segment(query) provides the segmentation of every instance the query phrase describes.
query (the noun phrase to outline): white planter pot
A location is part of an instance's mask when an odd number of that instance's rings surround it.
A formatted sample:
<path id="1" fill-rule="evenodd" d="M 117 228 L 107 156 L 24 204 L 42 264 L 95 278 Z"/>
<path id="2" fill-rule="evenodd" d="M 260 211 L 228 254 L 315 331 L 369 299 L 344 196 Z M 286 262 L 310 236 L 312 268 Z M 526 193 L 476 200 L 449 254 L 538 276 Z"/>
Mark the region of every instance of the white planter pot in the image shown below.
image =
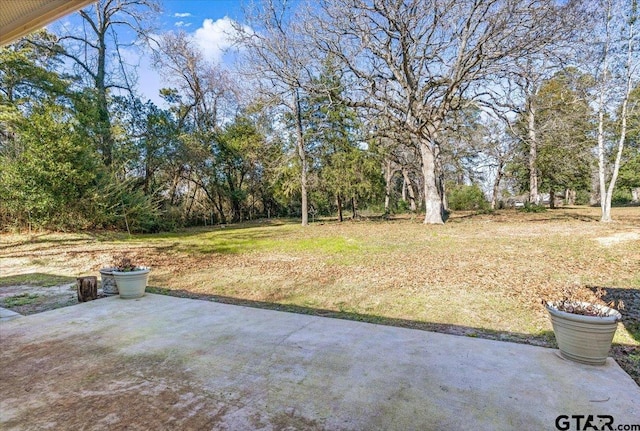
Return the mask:
<path id="1" fill-rule="evenodd" d="M 117 286 L 116 281 L 113 275 L 113 268 L 104 268 L 100 269 L 101 283 L 102 290 L 105 295 L 118 295 L 118 290 Z"/>
<path id="2" fill-rule="evenodd" d="M 139 270 L 125 272 L 115 271 L 111 272 L 115 278 L 120 298 L 125 299 L 133 299 L 142 297 L 144 295 L 149 275 L 150 269 L 147 268 Z"/>
<path id="3" fill-rule="evenodd" d="M 567 359 L 586 364 L 595 365 L 605 364 L 618 323 L 622 316 L 619 312 L 608 307 L 599 307 L 606 313 L 604 317 L 580 315 L 557 310 L 551 303 L 547 303 L 546 307 L 550 317 L 561 356 Z"/>

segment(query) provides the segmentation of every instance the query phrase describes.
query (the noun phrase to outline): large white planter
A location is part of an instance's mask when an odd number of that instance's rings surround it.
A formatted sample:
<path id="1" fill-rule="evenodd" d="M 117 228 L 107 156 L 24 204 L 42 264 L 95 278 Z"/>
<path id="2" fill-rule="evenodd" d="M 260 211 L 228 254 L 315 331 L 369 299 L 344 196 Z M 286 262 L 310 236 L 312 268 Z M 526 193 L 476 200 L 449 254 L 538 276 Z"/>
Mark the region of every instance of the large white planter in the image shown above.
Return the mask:
<path id="1" fill-rule="evenodd" d="M 112 273 L 115 278 L 120 298 L 125 299 L 133 299 L 143 297 L 146 288 L 150 270 L 149 268 L 140 269 L 140 270 L 122 272 L 114 270 Z"/>
<path id="2" fill-rule="evenodd" d="M 550 317 L 561 356 L 567 359 L 590 365 L 603 365 L 606 361 L 618 323 L 622 317 L 620 313 L 612 308 L 602 306 L 598 307 L 605 313 L 605 317 L 580 315 L 557 310 L 549 301 L 546 306 Z"/>
<path id="3" fill-rule="evenodd" d="M 113 268 L 103 268 L 99 270 L 101 278 L 101 285 L 104 295 L 118 295 L 118 290 L 115 279 L 113 275 Z"/>

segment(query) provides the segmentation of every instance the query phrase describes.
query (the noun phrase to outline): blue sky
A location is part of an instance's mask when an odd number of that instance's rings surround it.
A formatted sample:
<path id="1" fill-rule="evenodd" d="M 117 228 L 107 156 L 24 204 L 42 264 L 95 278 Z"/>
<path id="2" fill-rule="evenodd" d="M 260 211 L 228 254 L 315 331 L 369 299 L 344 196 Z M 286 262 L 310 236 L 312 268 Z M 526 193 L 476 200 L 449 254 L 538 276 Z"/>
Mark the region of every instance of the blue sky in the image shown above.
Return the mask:
<path id="1" fill-rule="evenodd" d="M 223 51 L 230 46 L 228 34 L 231 30 L 231 20 L 242 21 L 242 12 L 241 1 L 237 0 L 161 0 L 162 13 L 157 22 L 160 32 L 173 31 L 183 31 L 191 35 L 207 59 L 217 63 L 225 62 Z M 143 58 L 139 70 L 139 89 L 145 98 L 149 98 L 157 104 L 162 105 L 162 101 L 158 95 L 158 89 L 169 84 Z"/>
<path id="2" fill-rule="evenodd" d="M 224 50 L 230 46 L 228 34 L 231 29 L 231 20 L 242 21 L 242 9 L 240 0 L 159 0 L 163 12 L 156 18 L 155 25 L 159 34 L 170 31 L 183 31 L 189 34 L 208 60 L 219 63 L 225 62 Z M 121 50 L 121 54 L 127 63 L 137 64 L 138 82 L 138 90 L 143 100 L 149 99 L 162 107 L 163 102 L 158 94 L 159 88 L 171 86 L 166 77 L 152 67 L 150 55 L 146 54 L 139 49 L 125 47 Z M 54 32 L 61 34 L 65 32 L 64 25 L 72 29 L 80 25 L 81 19 L 77 13 L 66 17 L 55 23 L 50 27 Z M 126 41 L 132 32 L 127 32 L 125 27 L 121 27 L 118 31 L 118 37 L 121 42 Z"/>
<path id="3" fill-rule="evenodd" d="M 164 29 L 179 28 L 186 30 L 201 26 L 205 19 L 210 19 L 217 20 L 226 16 L 236 20 L 242 20 L 241 2 L 238 0 L 161 0 L 161 4 L 164 9 L 160 23 Z"/>

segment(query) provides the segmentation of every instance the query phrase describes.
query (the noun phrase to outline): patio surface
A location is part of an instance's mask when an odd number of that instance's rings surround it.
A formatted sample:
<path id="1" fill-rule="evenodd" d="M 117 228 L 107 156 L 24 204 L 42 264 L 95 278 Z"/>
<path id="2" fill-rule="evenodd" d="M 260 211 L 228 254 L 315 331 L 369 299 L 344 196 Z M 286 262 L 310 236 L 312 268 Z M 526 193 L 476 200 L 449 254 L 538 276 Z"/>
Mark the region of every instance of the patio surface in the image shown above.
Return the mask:
<path id="1" fill-rule="evenodd" d="M 0 322 L 0 429 L 175 430 L 295 430 L 299 429 L 366 430 L 554 430 L 558 415 L 594 415 L 594 425 L 600 426 L 599 414 L 612 416 L 617 424 L 640 424 L 640 388 L 610 357 L 602 368 L 563 361 L 553 349 L 349 321 L 149 294 L 139 300 L 108 298 Z"/>

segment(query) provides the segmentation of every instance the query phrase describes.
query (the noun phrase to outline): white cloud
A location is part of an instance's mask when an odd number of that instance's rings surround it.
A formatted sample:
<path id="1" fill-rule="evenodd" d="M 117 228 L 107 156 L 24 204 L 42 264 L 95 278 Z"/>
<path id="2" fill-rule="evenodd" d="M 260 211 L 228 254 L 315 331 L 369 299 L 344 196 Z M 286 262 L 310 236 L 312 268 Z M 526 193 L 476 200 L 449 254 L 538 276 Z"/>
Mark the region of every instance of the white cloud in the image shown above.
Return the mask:
<path id="1" fill-rule="evenodd" d="M 188 23 L 183 21 L 179 21 L 175 23 L 174 22 L 174 26 L 179 27 L 187 27 L 191 26 L 191 23 Z"/>
<path id="2" fill-rule="evenodd" d="M 191 17 L 193 15 L 190 13 L 174 13 L 174 17 L 181 18 L 187 17 Z"/>
<path id="3" fill-rule="evenodd" d="M 233 26 L 234 21 L 226 16 L 215 21 L 211 19 L 205 19 L 201 27 L 196 30 L 193 37 L 205 56 L 213 61 L 218 62 L 221 60 L 226 50 L 233 46 L 233 36 L 236 32 Z"/>

